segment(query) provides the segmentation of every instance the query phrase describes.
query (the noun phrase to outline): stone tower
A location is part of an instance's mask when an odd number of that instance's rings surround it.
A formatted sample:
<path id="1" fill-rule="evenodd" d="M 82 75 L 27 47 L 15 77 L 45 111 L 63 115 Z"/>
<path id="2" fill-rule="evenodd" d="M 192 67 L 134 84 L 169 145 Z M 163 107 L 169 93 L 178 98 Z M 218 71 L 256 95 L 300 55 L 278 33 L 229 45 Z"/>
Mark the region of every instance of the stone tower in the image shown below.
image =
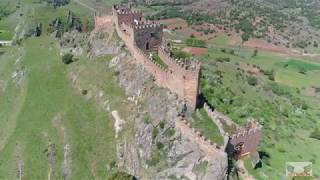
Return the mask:
<path id="1" fill-rule="evenodd" d="M 235 134 L 231 136 L 230 140 L 230 144 L 232 144 L 234 148 L 235 152 L 235 158 L 238 159 L 251 153 L 253 153 L 257 152 L 257 149 L 261 139 L 262 133 L 262 126 L 257 122 L 253 121 L 249 121 L 247 124 L 246 128 Z"/>

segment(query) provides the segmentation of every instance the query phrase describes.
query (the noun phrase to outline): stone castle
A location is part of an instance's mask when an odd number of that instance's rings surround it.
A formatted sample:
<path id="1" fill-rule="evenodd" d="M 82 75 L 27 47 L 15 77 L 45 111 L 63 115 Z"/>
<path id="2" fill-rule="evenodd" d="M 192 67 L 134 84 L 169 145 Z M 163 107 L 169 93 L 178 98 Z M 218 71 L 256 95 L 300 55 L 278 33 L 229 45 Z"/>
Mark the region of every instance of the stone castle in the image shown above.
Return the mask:
<path id="1" fill-rule="evenodd" d="M 195 110 L 197 106 L 198 95 L 199 91 L 199 77 L 201 64 L 195 60 L 174 59 L 167 44 L 163 40 L 163 25 L 155 21 L 148 21 L 143 18 L 141 12 L 133 10 L 130 7 L 121 5 L 114 5 L 112 9 L 112 17 L 106 16 L 95 16 L 95 27 L 99 29 L 104 27 L 111 20 L 114 24 L 118 35 L 124 42 L 131 54 L 135 59 L 134 63 L 141 64 L 149 73 L 153 75 L 155 81 L 158 86 L 164 87 L 177 94 L 181 99 L 185 100 L 187 105 Z M 209 106 L 205 104 L 205 109 L 210 117 L 218 127 L 222 136 L 224 137 L 224 145 L 221 147 L 217 147 L 214 142 L 207 142 L 204 138 L 202 144 L 206 144 L 205 147 L 209 146 L 220 151 L 225 151 L 227 144 L 231 144 L 233 146 L 233 150 L 236 159 L 251 153 L 256 153 L 261 137 L 261 126 L 254 122 L 249 122 L 246 128 L 241 128 L 234 136 L 224 132 L 222 124 L 217 116 L 217 112 L 209 108 Z M 164 66 L 155 61 L 150 54 L 151 52 L 156 53 L 166 66 Z M 200 133 L 193 130 L 190 134 L 194 133 L 197 136 L 202 137 Z"/>
<path id="2" fill-rule="evenodd" d="M 126 6 L 118 5 L 114 5 L 112 19 L 115 25 L 118 36 L 124 41 L 129 51 L 135 59 L 135 63 L 141 64 L 148 72 L 152 74 L 157 85 L 167 88 L 178 95 L 181 99 L 185 100 L 186 104 L 194 110 L 197 105 L 200 67 L 202 65 L 198 62 L 193 60 L 179 59 L 174 59 L 167 44 L 163 42 L 163 25 L 154 21 L 148 21 L 143 18 L 141 12 L 132 10 L 132 9 Z M 158 64 L 150 54 L 151 52 L 156 53 L 165 65 Z M 95 22 L 96 26 L 103 24 L 106 18 L 95 16 Z"/>

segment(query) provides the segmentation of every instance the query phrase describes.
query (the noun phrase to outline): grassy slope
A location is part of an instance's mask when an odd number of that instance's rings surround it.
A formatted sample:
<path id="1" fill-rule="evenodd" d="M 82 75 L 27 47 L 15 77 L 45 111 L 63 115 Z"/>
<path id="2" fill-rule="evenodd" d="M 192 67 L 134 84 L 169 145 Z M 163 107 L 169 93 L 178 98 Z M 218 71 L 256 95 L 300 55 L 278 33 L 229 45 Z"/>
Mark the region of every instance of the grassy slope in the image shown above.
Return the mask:
<path id="1" fill-rule="evenodd" d="M 272 156 L 268 161 L 269 165 L 264 164 L 263 168 L 258 170 L 254 174 L 259 179 L 263 179 L 266 174 L 271 179 L 277 179 L 285 174 L 285 162 L 290 161 L 308 161 L 315 160 L 316 163 L 313 166 L 314 174 L 319 176 L 320 168 L 318 162 L 320 157 L 317 154 L 320 141 L 308 137 L 313 128 L 319 126 L 319 122 L 315 121 L 318 119 L 320 100 L 315 98 L 306 97 L 300 94 L 296 93 L 296 88 L 300 89 L 304 87 L 315 86 L 319 86 L 319 77 L 320 73 L 318 69 L 319 64 L 302 59 L 293 59 L 289 57 L 282 56 L 265 52 L 259 52 L 257 57 L 251 58 L 253 50 L 245 49 L 240 51 L 240 56 L 236 56 L 224 53 L 215 48 L 211 48 L 208 55 L 203 58 L 207 60 L 205 64 L 212 62 L 213 59 L 220 57 L 227 57 L 231 59 L 231 63 L 220 63 L 215 67 L 208 66 L 208 68 L 213 68 L 212 71 L 219 70 L 223 72 L 223 77 L 222 79 L 224 86 L 230 88 L 235 94 L 234 108 L 226 106 L 221 109 L 229 109 L 230 116 L 239 123 L 243 123 L 245 119 L 241 120 L 238 116 L 242 111 L 250 109 L 249 114 L 254 117 L 260 117 L 265 122 L 264 135 L 264 139 L 260 149 L 265 151 Z M 270 98 L 267 94 L 260 89 L 251 87 L 236 78 L 237 72 L 235 62 L 254 64 L 259 66 L 263 69 L 270 70 L 275 70 L 275 74 L 276 82 L 288 91 L 295 97 L 299 97 L 308 103 L 310 108 L 308 109 L 307 114 L 301 117 L 290 115 L 288 119 L 281 116 L 275 118 L 268 114 L 279 110 L 279 105 L 265 104 Z M 282 107 L 291 107 L 286 100 L 280 100 L 280 102 L 278 97 L 276 103 L 280 103 Z M 219 39 L 216 46 L 229 47 L 223 45 L 223 40 Z M 270 81 L 263 77 L 259 77 L 259 81 L 266 82 Z M 307 73 L 305 74 L 298 73 L 301 68 L 305 69 Z M 237 107 L 239 102 L 241 102 L 241 108 Z M 289 110 L 290 114 L 294 114 L 293 110 Z M 289 64 L 285 68 L 283 64 Z M 214 88 L 219 90 L 219 87 Z M 245 92 L 244 95 L 241 91 Z"/>
<path id="2" fill-rule="evenodd" d="M 88 61 L 82 56 L 79 61 L 67 66 L 62 63 L 57 46 L 57 41 L 46 35 L 46 26 L 56 18 L 67 15 L 68 10 L 72 11 L 83 20 L 92 20 L 92 13 L 86 8 L 74 2 L 68 5 L 55 9 L 31 0 L 22 0 L 21 5 L 28 25 L 42 22 L 44 29 L 43 37 L 37 38 L 31 38 L 23 42 L 23 48 L 13 47 L 1 48 L 0 53 L 0 116 L 0 171 L 0 179 L 15 179 L 17 175 L 17 164 L 20 158 L 24 163 L 23 172 L 23 179 L 44 179 L 48 177 L 49 169 L 52 168 L 53 178 L 62 179 L 62 171 L 64 151 L 64 147 L 67 143 L 71 149 L 69 163 L 72 179 L 105 179 L 111 171 L 107 171 L 107 166 L 116 160 L 116 151 L 113 126 L 113 120 L 111 114 L 105 112 L 95 100 L 86 100 L 77 89 L 72 88 L 69 78 L 70 72 L 81 70 L 79 77 L 81 87 L 88 90 L 92 87 L 98 88 L 107 96 L 112 110 L 117 109 L 121 117 L 125 119 L 127 112 L 124 93 L 118 86 L 111 70 L 106 70 L 106 64 L 110 57 Z M 16 13 L 0 20 L 0 26 L 3 30 L 13 32 L 14 27 L 17 23 Z M 23 67 L 26 69 L 25 81 L 17 87 L 11 78 L 13 72 Z M 56 156 L 54 163 L 50 166 L 46 153 L 50 143 L 55 144 Z M 21 64 L 15 64 L 16 59 L 23 55 Z M 10 26 L 1 26 L 5 24 L 10 24 Z M 4 91 L 1 90 L 6 87 Z"/>
<path id="3" fill-rule="evenodd" d="M 15 171 L 16 167 L 17 156 L 21 156 L 24 162 L 24 177 L 27 179 L 43 179 L 47 177 L 48 169 L 48 163 L 44 151 L 47 147 L 50 141 L 56 145 L 57 153 L 57 158 L 54 169 L 58 177 L 61 177 L 61 167 L 63 155 L 63 146 L 68 142 L 71 146 L 71 153 L 72 158 L 71 163 L 73 179 L 86 178 L 103 177 L 106 175 L 105 166 L 115 159 L 115 144 L 113 128 L 113 123 L 110 117 L 103 112 L 97 109 L 93 103 L 85 101 L 82 97 L 74 94 L 66 77 L 67 67 L 62 64 L 56 48 L 53 39 L 46 37 L 40 38 L 27 40 L 24 45 L 26 49 L 26 55 L 23 59 L 23 63 L 27 71 L 27 79 L 23 88 L 19 94 L 10 95 L 15 92 L 11 92 L 9 88 L 2 97 L 13 98 L 9 101 L 1 101 L 1 105 L 8 108 L 19 106 L 11 110 L 17 113 L 16 117 L 5 114 L 5 118 L 1 118 L 1 122 L 9 118 L 12 124 L 8 129 L 13 130 L 0 154 L 0 178 L 14 179 L 16 175 Z M 59 115 L 62 117 L 62 121 L 56 126 L 53 119 Z M 64 127 L 66 135 L 65 140 L 59 129 Z M 13 59 L 2 59 L 2 61 L 12 67 L 12 62 L 5 62 Z M 5 113 L 5 109 L 1 109 L 1 113 Z"/>
<path id="4" fill-rule="evenodd" d="M 212 120 L 208 115 L 204 109 L 200 109 L 199 112 L 195 112 L 192 117 L 193 118 L 191 123 L 194 128 L 203 133 L 204 136 L 209 139 L 213 142 L 217 143 L 219 145 L 223 145 L 223 138 L 220 134 L 218 127 L 214 124 Z"/>

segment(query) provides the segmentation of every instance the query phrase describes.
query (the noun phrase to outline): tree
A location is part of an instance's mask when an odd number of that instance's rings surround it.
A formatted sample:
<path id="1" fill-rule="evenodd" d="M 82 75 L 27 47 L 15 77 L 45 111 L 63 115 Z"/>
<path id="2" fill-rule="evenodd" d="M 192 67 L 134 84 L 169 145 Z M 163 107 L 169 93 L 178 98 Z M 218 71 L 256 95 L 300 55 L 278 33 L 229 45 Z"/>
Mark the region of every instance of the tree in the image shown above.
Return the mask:
<path id="1" fill-rule="evenodd" d="M 256 86 L 258 83 L 258 81 L 256 77 L 252 76 L 248 76 L 247 79 L 248 84 L 252 86 Z"/>
<path id="2" fill-rule="evenodd" d="M 258 53 L 258 49 L 254 49 L 254 51 L 252 57 L 256 57 Z"/>
<path id="3" fill-rule="evenodd" d="M 125 172 L 118 171 L 114 173 L 107 179 L 110 180 L 136 180 L 136 178 L 132 175 L 129 174 Z"/>
<path id="4" fill-rule="evenodd" d="M 62 60 L 64 64 L 69 64 L 73 62 L 73 54 L 67 53 L 62 56 Z"/>

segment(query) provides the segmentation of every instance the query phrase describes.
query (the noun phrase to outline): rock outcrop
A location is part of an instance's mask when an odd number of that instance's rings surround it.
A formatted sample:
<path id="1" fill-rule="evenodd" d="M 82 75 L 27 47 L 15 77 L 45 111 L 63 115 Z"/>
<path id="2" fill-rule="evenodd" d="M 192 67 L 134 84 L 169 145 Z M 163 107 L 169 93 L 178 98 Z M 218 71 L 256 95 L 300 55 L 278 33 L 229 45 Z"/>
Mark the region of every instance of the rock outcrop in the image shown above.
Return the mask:
<path id="1" fill-rule="evenodd" d="M 166 89 L 157 87 L 152 76 L 146 72 L 142 66 L 132 63 L 133 58 L 123 50 L 111 60 L 109 65 L 115 72 L 118 76 L 119 85 L 124 89 L 129 100 L 136 104 L 137 109 L 133 123 L 132 140 L 125 139 L 119 140 L 118 151 L 119 166 L 140 179 L 163 179 L 178 178 L 219 180 L 224 179 L 227 166 L 227 158 L 225 153 L 217 153 L 207 158 L 205 153 L 194 143 L 180 134 L 175 128 L 175 122 L 180 115 L 188 116 L 183 101 L 179 99 L 177 95 L 172 93 Z"/>

